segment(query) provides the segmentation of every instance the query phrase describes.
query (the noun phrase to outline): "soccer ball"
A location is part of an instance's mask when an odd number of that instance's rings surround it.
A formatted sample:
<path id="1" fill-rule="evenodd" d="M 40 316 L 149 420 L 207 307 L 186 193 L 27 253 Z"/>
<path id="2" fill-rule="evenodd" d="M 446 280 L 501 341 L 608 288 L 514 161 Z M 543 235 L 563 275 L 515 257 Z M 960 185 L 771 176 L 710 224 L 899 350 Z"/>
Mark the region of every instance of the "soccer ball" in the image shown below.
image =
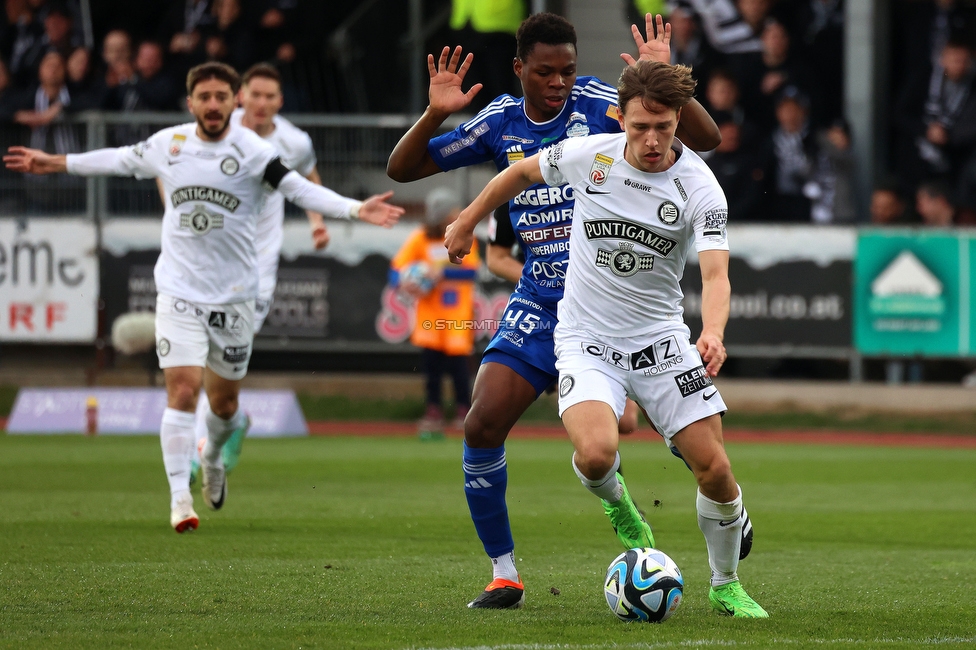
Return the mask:
<path id="1" fill-rule="evenodd" d="M 680 605 L 683 591 L 683 578 L 679 569 L 672 559 L 658 550 L 647 548 L 634 548 L 621 554 L 609 565 L 604 585 L 605 598 L 612 612 L 622 620 L 660 623 L 668 619 Z"/>
<path id="2" fill-rule="evenodd" d="M 400 272 L 400 286 L 414 293 L 421 295 L 427 295 L 433 288 L 434 284 L 430 277 L 430 267 L 426 262 L 420 261 L 407 266 Z"/>

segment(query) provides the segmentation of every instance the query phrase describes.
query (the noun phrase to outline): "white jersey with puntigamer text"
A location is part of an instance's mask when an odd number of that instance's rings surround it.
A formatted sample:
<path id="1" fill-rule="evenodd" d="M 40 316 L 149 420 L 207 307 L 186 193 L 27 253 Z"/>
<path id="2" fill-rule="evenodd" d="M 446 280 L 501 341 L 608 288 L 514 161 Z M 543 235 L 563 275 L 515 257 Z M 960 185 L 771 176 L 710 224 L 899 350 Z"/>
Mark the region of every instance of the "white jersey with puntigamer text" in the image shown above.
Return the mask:
<path id="1" fill-rule="evenodd" d="M 274 115 L 273 120 L 275 129 L 263 139 L 273 145 L 284 165 L 306 177 L 314 170 L 317 162 L 311 138 L 307 133 L 279 115 Z M 256 237 L 259 267 L 277 267 L 278 258 L 283 239 L 283 225 L 285 200 L 281 192 L 274 191 L 268 193 L 257 223 Z M 243 108 L 238 108 L 232 114 L 232 123 L 237 126 L 242 126 Z"/>
<path id="2" fill-rule="evenodd" d="M 567 139 L 540 152 L 540 167 L 547 185 L 571 184 L 576 199 L 570 243 L 570 256 L 564 296 L 558 306 L 558 322 L 572 328 L 618 338 L 638 338 L 683 323 L 682 291 L 679 284 L 691 242 L 699 251 L 728 249 L 726 230 L 727 200 L 720 186 L 702 159 L 675 139 L 673 148 L 678 158 L 671 168 L 663 172 L 646 174 L 624 161 L 626 134 L 610 134 Z"/>
<path id="3" fill-rule="evenodd" d="M 203 141 L 196 134 L 197 124 L 191 123 L 161 130 L 142 143 L 116 149 L 115 172 L 146 178 L 158 177 L 162 182 L 166 198 L 162 229 L 161 252 L 153 272 L 158 293 L 206 304 L 238 303 L 256 298 L 258 286 L 257 260 L 255 241 L 257 220 L 265 199 L 263 177 L 269 162 L 277 155 L 274 147 L 249 129 L 232 125 L 227 135 L 218 142 Z M 68 155 L 68 171 L 72 172 L 73 159 L 81 159 L 88 154 Z"/>

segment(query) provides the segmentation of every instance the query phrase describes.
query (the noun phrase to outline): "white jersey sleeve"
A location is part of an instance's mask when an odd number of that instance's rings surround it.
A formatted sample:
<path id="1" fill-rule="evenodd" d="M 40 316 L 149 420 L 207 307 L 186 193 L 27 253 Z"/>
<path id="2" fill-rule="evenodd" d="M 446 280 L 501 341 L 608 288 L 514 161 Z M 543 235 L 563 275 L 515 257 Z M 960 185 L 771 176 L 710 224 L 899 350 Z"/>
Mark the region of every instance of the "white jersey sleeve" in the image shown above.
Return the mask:
<path id="1" fill-rule="evenodd" d="M 726 227 L 728 215 L 727 199 L 717 183 L 710 185 L 705 185 L 697 192 L 698 196 L 691 197 L 694 202 L 691 208 L 696 250 L 700 252 L 708 250 L 729 250 Z"/>
<path id="2" fill-rule="evenodd" d="M 357 200 L 344 197 L 329 189 L 313 183 L 296 173 L 288 172 L 280 181 L 277 188 L 287 199 L 304 209 L 320 213 L 328 217 L 350 219 L 357 215 L 362 203 Z"/>
<path id="3" fill-rule="evenodd" d="M 116 148 L 101 149 L 79 154 L 69 154 L 65 157 L 68 174 L 86 176 L 102 175 L 131 176 L 142 179 L 148 179 L 157 177 L 157 168 L 160 158 L 160 145 L 157 133 L 147 140 L 134 145 Z"/>
<path id="4" fill-rule="evenodd" d="M 276 115 L 273 120 L 276 126 L 275 131 L 271 134 L 270 139 L 278 151 L 284 164 L 306 178 L 315 169 L 317 161 L 312 140 L 308 133 L 297 127 L 284 117 Z"/>
<path id="5" fill-rule="evenodd" d="M 571 163 L 565 156 L 576 148 L 572 138 L 547 147 L 540 151 L 539 165 L 545 183 L 550 186 L 560 186 L 572 182 L 563 174 L 563 167 Z"/>

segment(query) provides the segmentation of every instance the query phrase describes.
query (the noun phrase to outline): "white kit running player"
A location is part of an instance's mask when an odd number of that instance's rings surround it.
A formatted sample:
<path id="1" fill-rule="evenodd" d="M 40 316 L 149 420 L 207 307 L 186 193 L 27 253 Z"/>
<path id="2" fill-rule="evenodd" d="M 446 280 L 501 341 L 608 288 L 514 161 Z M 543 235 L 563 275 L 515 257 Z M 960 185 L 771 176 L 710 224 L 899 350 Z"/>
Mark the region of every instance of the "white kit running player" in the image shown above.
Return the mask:
<path id="1" fill-rule="evenodd" d="M 445 243 L 453 260 L 468 252 L 474 224 L 533 183 L 572 186 L 576 201 L 564 298 L 558 303 L 558 323 L 555 329 L 560 414 L 575 449 L 573 468 L 586 489 L 600 497 L 608 514 L 618 508 L 624 488 L 619 469 L 617 422 L 630 395 L 643 409 L 671 449 L 689 465 L 698 483 L 697 502 L 698 524 L 705 537 L 711 571 L 710 604 L 718 613 L 745 618 L 765 618 L 769 615 L 743 590 L 737 575 L 744 514 L 741 495 L 724 448 L 720 416 L 727 408 L 712 381 L 726 358 L 723 337 L 729 311 L 727 204 L 723 191 L 704 162 L 673 136 L 682 109 L 693 97 L 695 84 L 689 68 L 644 60 L 623 70 L 618 87 L 621 133 L 567 139 L 517 163 L 495 177 L 448 231 Z M 682 292 L 679 283 L 691 244 L 697 248 L 702 276 L 702 334 L 694 345 L 683 319 Z"/>
<path id="2" fill-rule="evenodd" d="M 9 170 L 39 174 L 114 175 L 161 179 L 166 197 L 160 255 L 153 273 L 158 292 L 155 331 L 158 359 L 164 374 L 168 397 L 160 432 L 164 464 L 171 490 L 171 525 L 178 532 L 195 529 L 199 524 L 189 487 L 196 404 L 202 386 L 213 408 L 207 419 L 207 441 L 202 458 L 204 502 L 215 511 L 224 505 L 227 491 L 221 449 L 234 430 L 243 426 L 246 417 L 238 406 L 239 381 L 245 376 L 252 349 L 255 300 L 258 294 L 257 253 L 255 243 L 256 222 L 265 198 L 264 182 L 298 205 L 334 217 L 357 218 L 374 224 L 392 226 L 404 210 L 385 202 L 392 193 L 374 196 L 362 203 L 312 183 L 283 165 L 273 147 L 251 130 L 229 125 L 240 83 L 239 75 L 228 65 L 210 62 L 192 68 L 187 77 L 188 107 L 196 122 L 161 130 L 137 145 L 78 154 L 54 155 L 23 147 L 11 147 L 3 159 Z"/>
<path id="3" fill-rule="evenodd" d="M 233 111 L 230 124 L 251 129 L 274 146 L 283 164 L 314 183 L 321 185 L 313 143 L 309 135 L 278 114 L 283 104 L 280 75 L 276 68 L 266 63 L 257 63 L 244 73 L 238 98 L 241 107 Z M 266 194 L 264 205 L 257 222 L 256 238 L 259 279 L 258 294 L 255 304 L 254 335 L 260 331 L 270 311 L 277 282 L 277 274 L 284 233 L 285 198 L 279 191 L 271 191 Z M 250 422 L 246 416 L 244 427 L 236 429 L 223 447 L 222 454 L 226 473 L 230 473 L 237 465 Z M 329 234 L 324 224 L 322 214 L 306 210 L 315 249 L 323 249 L 329 243 Z M 206 436 L 206 418 L 198 418 L 196 425 L 197 448 L 201 454 Z M 199 473 L 199 459 L 194 457 L 191 470 L 191 484 L 195 483 Z"/>

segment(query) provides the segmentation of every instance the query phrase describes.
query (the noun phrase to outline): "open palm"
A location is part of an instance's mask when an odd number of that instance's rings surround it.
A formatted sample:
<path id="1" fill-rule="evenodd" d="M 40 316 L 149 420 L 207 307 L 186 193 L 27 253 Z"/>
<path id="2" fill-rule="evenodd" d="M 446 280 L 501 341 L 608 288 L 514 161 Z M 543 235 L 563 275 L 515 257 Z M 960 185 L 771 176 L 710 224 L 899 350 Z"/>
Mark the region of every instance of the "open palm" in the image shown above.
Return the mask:
<path id="1" fill-rule="evenodd" d="M 473 59 L 473 54 L 469 53 L 461 62 L 462 47 L 457 46 L 451 54 L 449 46 L 443 49 L 435 69 L 434 55 L 428 55 L 428 71 L 430 76 L 429 101 L 432 109 L 447 113 L 453 113 L 467 106 L 482 87 L 480 83 L 473 85 L 466 93 L 461 90 L 462 83 Z"/>
<path id="2" fill-rule="evenodd" d="M 663 17 L 659 14 L 655 17 L 648 13 L 645 17 L 645 30 L 647 34 L 647 40 L 645 40 L 637 26 L 632 24 L 632 32 L 638 51 L 639 60 L 655 61 L 670 64 L 671 58 L 670 48 L 671 32 L 671 23 L 664 23 Z M 634 65 L 636 62 L 632 55 L 625 53 L 620 56 L 628 65 Z"/>

